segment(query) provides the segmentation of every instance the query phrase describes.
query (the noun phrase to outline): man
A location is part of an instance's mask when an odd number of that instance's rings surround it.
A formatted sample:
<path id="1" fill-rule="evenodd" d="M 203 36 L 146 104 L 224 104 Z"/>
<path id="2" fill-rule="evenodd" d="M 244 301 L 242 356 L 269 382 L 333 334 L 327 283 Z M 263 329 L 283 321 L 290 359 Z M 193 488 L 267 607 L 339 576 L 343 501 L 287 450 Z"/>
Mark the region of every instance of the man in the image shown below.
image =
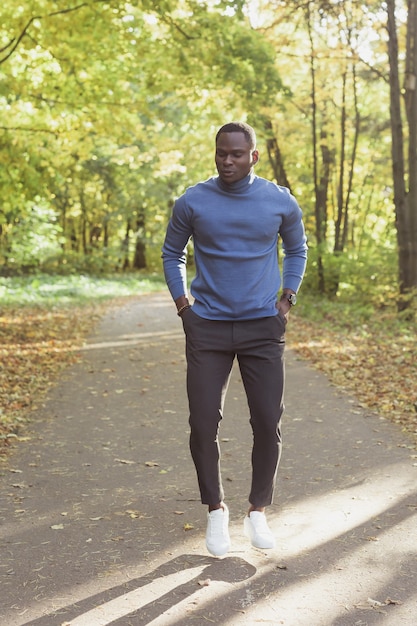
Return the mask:
<path id="1" fill-rule="evenodd" d="M 283 410 L 285 325 L 305 270 L 307 248 L 301 210 L 289 190 L 255 175 L 253 169 L 259 158 L 254 130 L 246 123 L 232 122 L 221 127 L 216 136 L 215 159 L 218 175 L 188 189 L 175 203 L 162 251 L 166 281 L 182 321 L 186 337 L 187 383 L 190 417 L 190 450 L 196 469 L 202 503 L 208 506 L 206 541 L 208 551 L 215 556 L 223 556 L 230 548 L 228 525 L 229 516 L 221 480 L 218 432 L 233 361 L 237 358 L 247 398 L 253 435 L 252 462 L 252 481 L 249 499 L 250 506 L 244 521 L 244 530 L 254 547 L 266 549 L 275 547 L 275 539 L 267 523 L 265 509 L 272 501 L 281 448 L 281 418 Z M 189 303 L 186 276 L 186 248 L 191 237 L 193 242 L 196 274 L 191 286 L 193 305 Z M 282 240 L 284 252 L 282 294 L 277 301 L 281 282 L 277 251 L 278 235 Z"/>

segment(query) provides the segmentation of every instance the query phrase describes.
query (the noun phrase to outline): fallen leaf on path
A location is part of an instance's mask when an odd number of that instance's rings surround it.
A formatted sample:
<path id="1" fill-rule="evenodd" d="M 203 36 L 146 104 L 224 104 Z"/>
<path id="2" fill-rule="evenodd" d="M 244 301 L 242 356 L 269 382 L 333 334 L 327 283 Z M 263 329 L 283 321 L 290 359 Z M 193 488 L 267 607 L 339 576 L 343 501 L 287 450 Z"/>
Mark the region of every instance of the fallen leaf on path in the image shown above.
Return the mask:
<path id="1" fill-rule="evenodd" d="M 398 605 L 403 604 L 399 601 L 393 600 L 389 598 L 382 602 L 368 597 L 367 601 L 353 606 L 356 608 L 368 610 L 375 610 L 380 613 L 386 614 L 386 611 L 382 610 L 382 606 L 383 607 L 390 605 Z"/>
<path id="2" fill-rule="evenodd" d="M 126 512 L 132 520 L 133 519 L 141 519 L 145 516 L 139 512 L 140 511 L 132 510 L 127 510 Z"/>
<path id="3" fill-rule="evenodd" d="M 388 598 L 385 600 L 385 604 L 388 605 L 401 605 L 402 603 L 401 601 L 395 600 L 390 599 L 392 598 Z"/>

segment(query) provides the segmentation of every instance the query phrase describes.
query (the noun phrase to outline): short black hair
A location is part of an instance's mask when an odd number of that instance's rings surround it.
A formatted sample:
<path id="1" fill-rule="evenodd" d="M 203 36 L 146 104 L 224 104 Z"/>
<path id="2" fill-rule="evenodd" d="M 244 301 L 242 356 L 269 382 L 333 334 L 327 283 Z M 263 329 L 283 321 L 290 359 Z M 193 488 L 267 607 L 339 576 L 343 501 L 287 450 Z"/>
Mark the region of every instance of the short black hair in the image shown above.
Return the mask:
<path id="1" fill-rule="evenodd" d="M 255 150 L 256 146 L 256 135 L 254 129 L 248 124 L 244 122 L 231 122 L 222 126 L 218 131 L 215 139 L 217 144 L 218 136 L 223 133 L 240 132 L 244 134 L 249 144 L 251 150 Z"/>

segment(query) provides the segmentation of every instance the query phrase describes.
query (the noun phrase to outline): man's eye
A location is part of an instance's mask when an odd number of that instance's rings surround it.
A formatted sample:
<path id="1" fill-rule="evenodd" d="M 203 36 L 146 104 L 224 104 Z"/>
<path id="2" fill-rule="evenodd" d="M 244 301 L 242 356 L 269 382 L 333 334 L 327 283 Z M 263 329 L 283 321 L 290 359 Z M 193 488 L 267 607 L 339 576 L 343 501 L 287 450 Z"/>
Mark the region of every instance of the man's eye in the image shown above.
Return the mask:
<path id="1" fill-rule="evenodd" d="M 228 153 L 218 152 L 215 154 L 220 158 L 226 158 L 227 156 L 231 156 L 233 158 L 240 158 L 242 157 L 244 153 L 239 152 L 237 153 L 230 153 L 230 155 Z"/>

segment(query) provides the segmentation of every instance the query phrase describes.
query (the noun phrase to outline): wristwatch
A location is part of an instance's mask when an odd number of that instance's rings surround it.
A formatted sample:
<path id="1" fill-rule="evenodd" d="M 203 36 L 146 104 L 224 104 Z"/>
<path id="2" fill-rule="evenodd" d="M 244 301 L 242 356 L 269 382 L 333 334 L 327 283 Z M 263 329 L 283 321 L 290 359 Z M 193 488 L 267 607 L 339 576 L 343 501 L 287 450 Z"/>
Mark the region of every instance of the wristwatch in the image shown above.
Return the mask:
<path id="1" fill-rule="evenodd" d="M 286 293 L 284 295 L 290 304 L 290 306 L 292 306 L 296 305 L 297 299 L 296 294 L 294 293 L 289 293 L 291 294 Z"/>

